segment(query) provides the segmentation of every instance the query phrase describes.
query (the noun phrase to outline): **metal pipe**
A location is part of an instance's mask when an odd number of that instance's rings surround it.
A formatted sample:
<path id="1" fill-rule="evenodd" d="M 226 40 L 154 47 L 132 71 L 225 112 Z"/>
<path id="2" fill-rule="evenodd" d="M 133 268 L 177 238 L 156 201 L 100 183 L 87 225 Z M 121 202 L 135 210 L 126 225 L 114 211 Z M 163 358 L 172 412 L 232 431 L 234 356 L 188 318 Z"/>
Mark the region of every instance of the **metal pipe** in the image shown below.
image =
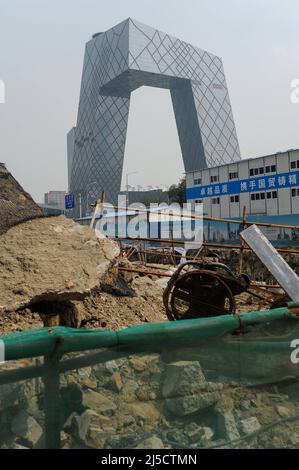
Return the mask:
<path id="1" fill-rule="evenodd" d="M 191 215 L 183 214 L 179 214 L 163 213 L 162 216 L 177 217 L 186 218 L 200 220 L 214 221 L 219 222 L 236 224 L 241 225 L 243 224 L 243 220 L 229 219 L 218 218 L 207 216 L 198 216 L 190 214 Z M 294 225 L 274 224 L 263 222 L 255 222 L 246 220 L 246 225 L 253 225 L 265 227 L 295 229 L 299 230 L 299 226 Z M 153 214 L 157 216 L 159 213 L 154 211 L 146 210 L 148 209 L 136 208 L 135 207 L 130 210 L 137 212 Z M 128 207 L 119 206 L 115 206 L 107 205 L 107 207 L 116 209 L 121 210 L 128 210 Z M 106 207 L 106 205 L 103 206 Z"/>
<path id="2" fill-rule="evenodd" d="M 153 275 L 163 277 L 169 277 L 169 278 L 173 275 L 154 271 L 148 271 L 133 269 L 129 268 L 125 268 L 119 267 L 118 270 L 122 272 L 138 273 L 140 274 Z"/>
<path id="3" fill-rule="evenodd" d="M 243 271 L 243 256 L 244 252 L 245 242 L 240 236 L 241 239 L 240 248 L 239 268 L 239 274 L 241 275 Z M 243 222 L 242 226 L 243 230 L 246 228 L 246 206 L 244 206 L 243 209 Z"/>
<path id="4" fill-rule="evenodd" d="M 160 271 L 150 271 L 140 270 L 132 268 L 127 268 L 119 267 L 118 270 L 124 272 L 128 272 L 137 273 L 141 274 L 158 276 L 163 277 L 172 277 L 172 274 L 163 273 Z M 249 288 L 252 287 L 258 290 L 265 291 L 265 289 L 277 289 L 282 287 L 278 284 L 258 284 L 257 282 L 253 281 L 250 284 Z"/>
<path id="5" fill-rule="evenodd" d="M 124 240 L 135 241 L 147 241 L 159 243 L 164 244 L 172 244 L 183 245 L 187 242 L 180 240 L 160 239 L 145 237 L 140 237 L 136 238 L 130 237 L 114 237 L 112 238 L 118 241 Z M 202 242 L 202 246 L 206 247 L 210 247 L 224 249 L 235 249 L 240 250 L 240 245 L 228 244 L 224 244 L 209 242 Z M 280 253 L 293 254 L 299 254 L 299 250 L 286 248 L 281 248 L 276 250 Z M 252 251 L 251 248 L 245 245 L 243 250 Z M 193 244 L 198 246 L 198 242 L 188 242 L 188 246 Z"/>

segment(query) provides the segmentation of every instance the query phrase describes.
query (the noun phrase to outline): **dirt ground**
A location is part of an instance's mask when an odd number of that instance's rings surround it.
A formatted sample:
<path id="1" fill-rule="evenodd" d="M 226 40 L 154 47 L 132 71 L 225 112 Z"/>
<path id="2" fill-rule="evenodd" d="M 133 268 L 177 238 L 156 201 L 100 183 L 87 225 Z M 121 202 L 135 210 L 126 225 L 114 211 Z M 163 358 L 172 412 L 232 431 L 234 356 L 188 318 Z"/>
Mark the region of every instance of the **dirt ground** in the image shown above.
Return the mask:
<path id="1" fill-rule="evenodd" d="M 84 300 L 76 302 L 76 306 L 80 311 L 80 315 L 84 318 L 81 327 L 87 329 L 99 329 L 116 330 L 144 323 L 168 321 L 162 299 L 163 291 L 168 281 L 168 278 L 159 279 L 155 277 L 152 279 L 146 276 L 142 277 L 135 274 L 128 285 L 134 292 L 134 296 L 119 296 L 99 289 L 95 291 Z M 43 327 L 43 323 L 40 317 L 37 313 L 32 313 L 30 309 L 26 308 L 18 312 L 6 313 L 5 316 L 0 316 L 0 332 L 5 333 L 21 331 Z M 258 310 L 259 304 L 258 300 L 248 294 L 243 294 L 237 297 L 237 310 L 239 314 L 248 311 Z"/>
<path id="2" fill-rule="evenodd" d="M 84 319 L 82 323 L 82 327 L 88 329 L 108 329 L 115 330 L 143 323 L 154 322 L 167 321 L 162 300 L 163 287 L 150 279 L 145 277 L 136 277 L 130 285 L 134 290 L 134 296 L 121 297 L 110 293 L 97 290 L 87 297 L 81 302 L 77 300 L 76 305 L 80 310 L 80 313 Z M 26 308 L 18 312 L 6 313 L 5 316 L 0 316 L 0 332 L 3 333 L 22 331 L 29 329 L 42 328 L 43 324 L 37 313 L 32 313 L 30 309 Z"/>

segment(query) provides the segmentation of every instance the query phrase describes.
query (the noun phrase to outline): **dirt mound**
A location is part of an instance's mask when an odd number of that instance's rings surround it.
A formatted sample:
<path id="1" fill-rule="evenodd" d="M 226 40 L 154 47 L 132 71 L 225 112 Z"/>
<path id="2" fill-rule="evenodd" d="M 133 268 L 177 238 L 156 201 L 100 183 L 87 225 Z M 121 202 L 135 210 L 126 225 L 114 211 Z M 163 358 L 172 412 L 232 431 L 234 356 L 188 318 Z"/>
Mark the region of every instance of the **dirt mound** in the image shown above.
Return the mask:
<path id="1" fill-rule="evenodd" d="M 50 218 L 44 218 L 28 221 L 10 229 L 0 237 L 0 315 L 6 312 L 11 312 L 35 303 L 65 301 L 82 299 L 103 281 L 107 282 L 107 278 L 115 275 L 113 268 L 119 253 L 119 249 L 115 244 L 104 237 L 99 238 L 89 228 L 80 226 L 71 220 L 62 216 Z"/>
<path id="2" fill-rule="evenodd" d="M 134 294 L 120 295 L 115 292 L 114 284 L 105 284 L 94 290 L 82 300 L 74 301 L 80 323 L 76 326 L 86 329 L 94 329 L 117 330 L 127 327 L 144 323 L 168 321 L 162 298 L 162 294 L 168 280 L 168 278 L 158 278 L 152 275 L 153 279 L 147 276 L 132 275 L 125 273 L 127 287 L 133 291 Z M 6 333 L 26 330 L 43 327 L 43 322 L 40 316 L 29 308 L 25 308 L 15 312 L 8 312 L 0 318 L 0 332 Z M 237 305 L 237 312 L 242 313 L 259 309 L 259 300 L 246 293 L 236 297 Z"/>
<path id="3" fill-rule="evenodd" d="M 79 327 L 86 329 L 95 329 L 118 330 L 127 327 L 143 323 L 167 321 L 162 299 L 162 289 L 159 285 L 159 281 L 152 281 L 148 278 L 137 278 L 129 285 L 135 289 L 135 295 L 125 296 L 119 296 L 105 291 L 108 285 L 106 285 L 93 291 L 90 295 L 86 296 L 83 300 L 73 301 L 80 320 Z M 1 316 L 0 314 L 0 332 L 7 333 L 39 328 L 43 327 L 43 322 L 39 314 L 32 312 L 28 307 L 15 312 L 8 312 Z"/>
<path id="4" fill-rule="evenodd" d="M 0 163 L 0 235 L 6 232 L 10 228 L 21 222 L 39 217 L 43 217 L 43 213 L 41 209 L 33 200 L 29 194 L 25 192 L 19 184 L 8 171 L 5 166 L 6 165 Z"/>

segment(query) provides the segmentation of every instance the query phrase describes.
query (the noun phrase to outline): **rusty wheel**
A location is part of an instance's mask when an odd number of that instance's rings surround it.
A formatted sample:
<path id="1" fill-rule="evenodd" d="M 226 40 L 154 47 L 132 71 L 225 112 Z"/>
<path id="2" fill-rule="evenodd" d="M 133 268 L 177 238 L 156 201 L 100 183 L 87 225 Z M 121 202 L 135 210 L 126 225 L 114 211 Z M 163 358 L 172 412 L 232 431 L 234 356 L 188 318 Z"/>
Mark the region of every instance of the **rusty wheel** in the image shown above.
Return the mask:
<path id="1" fill-rule="evenodd" d="M 168 317 L 171 321 L 196 318 L 202 318 L 230 314 L 234 314 L 236 307 L 233 295 L 230 288 L 224 280 L 216 274 L 210 271 L 202 270 L 193 270 L 182 275 L 176 279 L 170 285 L 167 290 L 164 300 Z"/>

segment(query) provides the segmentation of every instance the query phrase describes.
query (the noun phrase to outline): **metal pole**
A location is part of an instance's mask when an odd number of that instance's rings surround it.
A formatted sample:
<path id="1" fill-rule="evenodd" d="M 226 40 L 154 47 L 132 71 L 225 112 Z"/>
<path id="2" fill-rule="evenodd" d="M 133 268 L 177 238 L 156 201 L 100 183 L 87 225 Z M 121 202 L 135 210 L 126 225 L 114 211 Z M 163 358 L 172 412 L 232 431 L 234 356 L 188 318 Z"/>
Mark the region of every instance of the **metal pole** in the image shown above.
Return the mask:
<path id="1" fill-rule="evenodd" d="M 235 219 L 224 219 L 222 218 L 205 216 L 205 215 L 201 216 L 181 214 L 180 218 L 185 218 L 199 220 L 203 220 L 220 222 L 227 223 L 243 225 L 243 221 Z M 299 226 L 297 225 L 275 224 L 263 222 L 251 221 L 247 220 L 246 223 L 247 226 L 255 225 L 257 226 L 273 228 L 277 228 L 294 229 L 299 230 Z M 156 213 L 149 210 L 148 209 L 134 208 L 134 211 L 138 212 L 142 212 Z M 116 209 L 120 210 L 124 210 L 127 208 L 120 206 L 112 206 Z M 173 214 L 164 213 L 165 216 L 170 216 Z"/>
<path id="2" fill-rule="evenodd" d="M 45 356 L 44 364 L 45 366 L 45 373 L 43 378 L 45 391 L 45 449 L 60 449 L 61 445 L 60 433 L 61 427 L 60 408 L 61 408 L 59 388 L 59 357 L 57 353 Z"/>
<path id="3" fill-rule="evenodd" d="M 79 202 L 79 216 L 81 220 L 82 218 L 82 197 L 81 193 L 78 194 Z"/>
<path id="4" fill-rule="evenodd" d="M 171 244 L 182 245 L 186 243 L 181 240 L 173 240 L 153 238 L 140 237 L 136 238 L 130 237 L 113 237 L 113 239 L 118 240 L 144 241 L 160 242 L 162 244 Z M 233 249 L 240 250 L 240 245 L 230 244 L 226 244 L 207 242 L 203 242 L 201 246 L 209 248 L 229 249 Z M 278 253 L 295 254 L 299 254 L 299 250 L 286 248 L 277 249 Z M 251 248 L 245 245 L 243 250 L 251 251 Z M 191 246 L 192 244 L 196 245 L 196 242 L 188 242 Z M 248 222 L 245 223 L 248 224 Z"/>
<path id="5" fill-rule="evenodd" d="M 241 236 L 240 237 L 241 244 L 240 249 L 239 268 L 239 274 L 241 275 L 243 271 L 243 259 L 244 253 L 245 243 Z M 244 206 L 243 209 L 243 220 L 242 229 L 243 231 L 246 227 L 246 206 Z"/>

